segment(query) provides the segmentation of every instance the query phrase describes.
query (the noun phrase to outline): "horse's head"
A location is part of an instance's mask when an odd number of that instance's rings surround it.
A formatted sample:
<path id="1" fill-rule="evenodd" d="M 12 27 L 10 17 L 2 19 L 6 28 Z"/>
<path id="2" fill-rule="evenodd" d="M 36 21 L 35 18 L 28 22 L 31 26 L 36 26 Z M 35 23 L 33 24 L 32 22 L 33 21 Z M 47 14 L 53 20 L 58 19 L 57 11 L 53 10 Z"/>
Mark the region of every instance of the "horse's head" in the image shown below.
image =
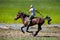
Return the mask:
<path id="1" fill-rule="evenodd" d="M 16 20 L 22 17 L 23 16 L 23 12 L 18 12 L 18 13 L 15 18 L 15 20 Z"/>

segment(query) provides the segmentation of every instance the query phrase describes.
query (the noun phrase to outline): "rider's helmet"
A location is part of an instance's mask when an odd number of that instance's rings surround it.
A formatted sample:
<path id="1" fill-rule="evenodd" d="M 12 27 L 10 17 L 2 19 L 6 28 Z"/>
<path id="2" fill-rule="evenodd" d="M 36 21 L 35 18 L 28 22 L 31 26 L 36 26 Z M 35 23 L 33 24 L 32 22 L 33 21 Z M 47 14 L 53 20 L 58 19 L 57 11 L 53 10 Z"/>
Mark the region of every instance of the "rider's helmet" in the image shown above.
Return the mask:
<path id="1" fill-rule="evenodd" d="M 32 6 L 34 5 L 30 5 L 30 8 L 34 7 Z"/>

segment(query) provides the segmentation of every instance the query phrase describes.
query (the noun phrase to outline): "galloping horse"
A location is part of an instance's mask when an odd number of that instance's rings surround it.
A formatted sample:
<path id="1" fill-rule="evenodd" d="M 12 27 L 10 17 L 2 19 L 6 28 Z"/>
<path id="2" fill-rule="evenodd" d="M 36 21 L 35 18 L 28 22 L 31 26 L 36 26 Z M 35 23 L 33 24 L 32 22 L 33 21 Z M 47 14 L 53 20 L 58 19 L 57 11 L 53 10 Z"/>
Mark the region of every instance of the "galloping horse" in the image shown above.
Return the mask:
<path id="1" fill-rule="evenodd" d="M 44 24 L 46 18 L 47 19 L 49 17 L 44 18 L 40 17 L 34 17 L 31 21 L 29 25 L 28 24 L 28 19 L 29 15 L 28 15 L 23 12 L 18 12 L 17 17 L 16 15 L 15 20 L 19 19 L 20 17 L 23 21 L 24 26 L 21 27 L 21 31 L 24 33 L 25 33 L 23 29 L 25 27 L 27 27 L 26 32 L 33 33 L 32 31 L 28 31 L 29 27 L 34 25 L 37 24 L 38 25 L 38 29 L 34 35 L 32 36 L 36 36 L 41 29 L 42 29 L 41 26 L 42 25 Z M 50 24 L 51 18 L 50 21 L 48 20 Z"/>

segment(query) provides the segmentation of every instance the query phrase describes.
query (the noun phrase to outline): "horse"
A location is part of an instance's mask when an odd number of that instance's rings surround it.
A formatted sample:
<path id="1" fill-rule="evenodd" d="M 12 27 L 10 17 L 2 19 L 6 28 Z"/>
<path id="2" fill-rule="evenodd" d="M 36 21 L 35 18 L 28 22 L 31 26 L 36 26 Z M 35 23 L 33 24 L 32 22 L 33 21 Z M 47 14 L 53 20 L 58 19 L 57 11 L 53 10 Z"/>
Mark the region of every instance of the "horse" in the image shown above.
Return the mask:
<path id="1" fill-rule="evenodd" d="M 40 17 L 35 17 L 31 20 L 29 25 L 28 26 L 28 21 L 29 15 L 25 14 L 27 13 L 21 12 L 17 12 L 19 13 L 15 16 L 15 20 L 19 19 L 20 17 L 22 20 L 24 25 L 21 27 L 21 31 L 24 33 L 25 33 L 23 29 L 23 28 L 27 27 L 26 32 L 33 33 L 32 31 L 28 31 L 29 27 L 37 24 L 38 25 L 38 29 L 34 35 L 32 36 L 36 36 L 42 28 L 41 27 L 44 23 L 46 18 L 47 20 L 49 18 L 50 20 L 48 20 L 49 24 L 51 20 L 49 17 L 48 16 L 44 18 Z"/>

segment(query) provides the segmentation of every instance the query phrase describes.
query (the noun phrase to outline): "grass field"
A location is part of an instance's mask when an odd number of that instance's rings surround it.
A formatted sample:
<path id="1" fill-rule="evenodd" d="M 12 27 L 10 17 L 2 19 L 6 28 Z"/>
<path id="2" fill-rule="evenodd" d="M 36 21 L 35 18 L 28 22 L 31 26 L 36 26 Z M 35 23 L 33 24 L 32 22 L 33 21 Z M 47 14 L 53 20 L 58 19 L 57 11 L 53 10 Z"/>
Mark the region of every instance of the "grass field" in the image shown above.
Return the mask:
<path id="1" fill-rule="evenodd" d="M 28 14 L 30 13 L 27 13 L 29 9 L 30 4 L 33 4 L 36 9 L 42 13 L 44 17 L 47 15 L 49 15 L 52 19 L 51 23 L 55 23 L 60 24 L 60 0 L 0 0 L 0 23 L 22 23 L 22 20 L 20 19 L 16 21 L 15 22 L 14 18 L 16 15 L 18 11 L 22 11 Z M 40 16 L 40 15 L 36 13 L 36 16 Z"/>
<path id="2" fill-rule="evenodd" d="M 0 40 L 60 40 L 60 38 L 54 37 L 41 37 L 35 38 L 37 37 L 33 37 L 31 38 L 27 37 L 25 38 L 0 38 Z"/>

